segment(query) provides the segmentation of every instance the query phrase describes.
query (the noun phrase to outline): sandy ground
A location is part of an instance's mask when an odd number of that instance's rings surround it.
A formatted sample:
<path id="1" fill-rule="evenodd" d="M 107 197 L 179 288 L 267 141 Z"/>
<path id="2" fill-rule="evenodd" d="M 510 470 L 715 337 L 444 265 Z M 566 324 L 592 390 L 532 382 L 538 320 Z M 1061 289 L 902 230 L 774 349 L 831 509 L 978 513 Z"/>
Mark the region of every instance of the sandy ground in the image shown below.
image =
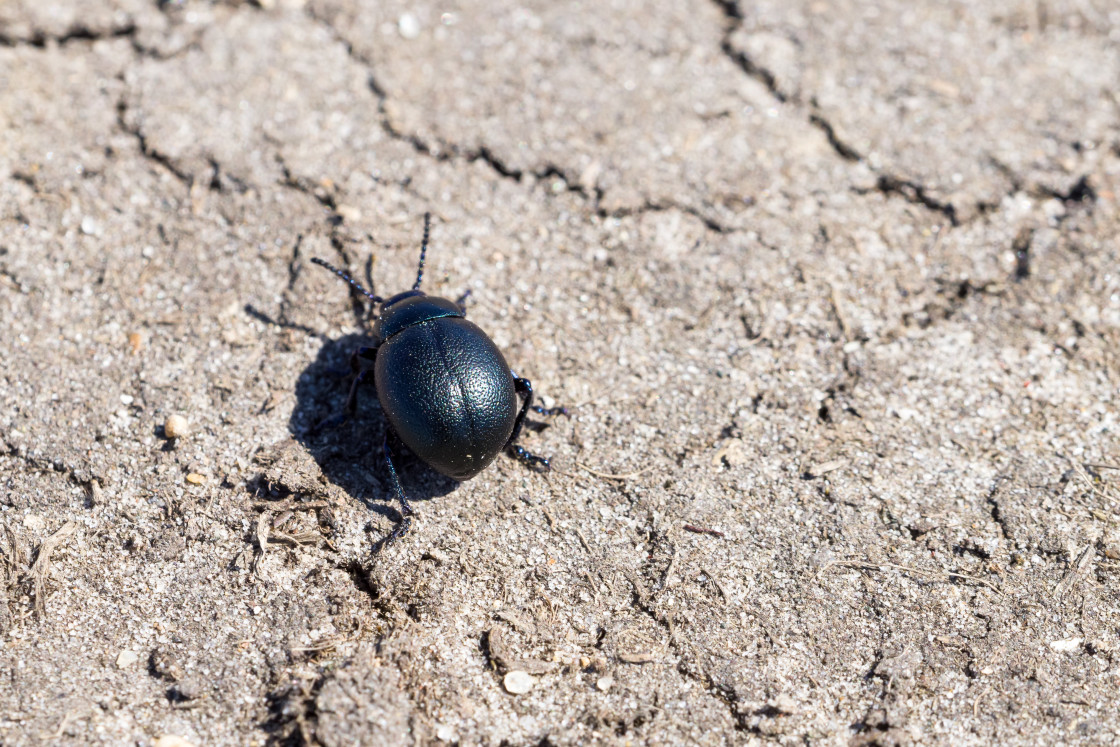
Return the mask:
<path id="1" fill-rule="evenodd" d="M 233 2 L 6 0 L 0 6 L 0 625 L 0 744 L 232 744 L 1105 744 L 1120 740 L 1120 10 L 1113 0 L 842 0 L 370 3 L 336 0 Z M 571 416 L 536 421 L 521 443 L 554 459 L 547 476 L 506 457 L 461 486 L 403 458 L 402 478 L 419 514 L 407 539 L 373 552 L 399 518 L 379 451 L 385 420 L 368 390 L 356 421 L 316 436 L 309 427 L 342 406 L 347 384 L 332 373 L 371 332 L 362 299 L 308 259 L 322 256 L 391 293 L 411 286 L 425 210 L 434 214 L 425 288 L 450 298 L 471 289 L 470 313 L 550 404 L 567 405 Z M 168 416 L 184 417 L 190 433 L 168 439 Z"/>

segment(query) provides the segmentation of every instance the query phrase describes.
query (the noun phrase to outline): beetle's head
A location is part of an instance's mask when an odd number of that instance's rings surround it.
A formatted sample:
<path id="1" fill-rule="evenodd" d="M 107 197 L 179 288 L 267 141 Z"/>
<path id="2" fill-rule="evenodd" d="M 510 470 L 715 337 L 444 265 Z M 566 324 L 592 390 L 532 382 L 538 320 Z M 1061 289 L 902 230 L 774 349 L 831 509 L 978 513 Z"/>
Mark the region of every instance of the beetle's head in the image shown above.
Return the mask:
<path id="1" fill-rule="evenodd" d="M 410 326 L 435 319 L 446 317 L 464 317 L 463 308 L 457 303 L 448 299 L 427 295 L 417 289 L 398 294 L 382 303 L 380 314 L 375 323 L 375 335 L 383 342 L 397 333 Z"/>
<path id="2" fill-rule="evenodd" d="M 375 304 L 380 304 L 380 316 L 377 322 L 375 332 L 382 339 L 416 321 L 416 317 L 429 313 L 428 319 L 443 316 L 462 316 L 462 311 L 458 305 L 444 299 L 433 299 L 434 304 L 418 303 L 418 299 L 427 297 L 420 289 L 423 275 L 430 230 L 430 213 L 424 213 L 424 230 L 416 280 L 411 289 L 385 299 L 372 293 L 343 271 L 318 258 L 312 258 L 311 261 L 327 268 L 346 281 Z M 382 330 L 387 330 L 389 334 L 383 334 Z"/>
<path id="3" fill-rule="evenodd" d="M 394 305 L 405 299 L 420 296 L 425 296 L 424 292 L 416 289 L 399 293 L 383 301 L 380 310 L 383 315 Z"/>

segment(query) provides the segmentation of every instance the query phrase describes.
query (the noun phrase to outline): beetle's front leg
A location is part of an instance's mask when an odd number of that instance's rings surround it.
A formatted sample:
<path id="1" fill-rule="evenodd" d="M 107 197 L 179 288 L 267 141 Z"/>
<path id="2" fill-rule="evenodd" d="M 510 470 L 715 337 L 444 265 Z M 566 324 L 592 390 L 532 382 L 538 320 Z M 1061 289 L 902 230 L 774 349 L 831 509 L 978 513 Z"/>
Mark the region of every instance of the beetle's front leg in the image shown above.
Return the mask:
<path id="1" fill-rule="evenodd" d="M 524 398 L 522 406 L 518 414 L 513 431 L 506 447 L 514 457 L 531 468 L 535 469 L 539 468 L 543 471 L 551 470 L 550 459 L 535 455 L 517 444 L 516 441 L 522 429 L 526 415 L 530 409 L 545 415 L 567 414 L 567 410 L 563 408 L 549 408 L 536 407 L 532 406 L 533 396 L 532 384 L 530 380 L 514 376 L 515 391 Z"/>

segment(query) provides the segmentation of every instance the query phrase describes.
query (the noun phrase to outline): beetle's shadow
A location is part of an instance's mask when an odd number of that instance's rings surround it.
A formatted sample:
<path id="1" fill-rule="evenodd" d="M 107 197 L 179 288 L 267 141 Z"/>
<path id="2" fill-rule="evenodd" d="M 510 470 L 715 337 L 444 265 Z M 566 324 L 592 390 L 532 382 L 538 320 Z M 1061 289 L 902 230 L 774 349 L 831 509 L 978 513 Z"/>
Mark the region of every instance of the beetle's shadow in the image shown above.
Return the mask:
<path id="1" fill-rule="evenodd" d="M 314 361 L 301 372 L 296 385 L 296 402 L 289 423 L 289 430 L 295 440 L 302 444 L 316 461 L 325 477 L 373 511 L 398 523 L 401 517 L 382 449 L 387 427 L 370 374 L 359 386 L 357 415 L 341 425 L 316 430 L 317 424 L 343 410 L 352 378 L 349 372 L 350 354 L 359 347 L 373 344 L 373 338 L 351 333 L 337 340 L 325 340 Z M 394 460 L 405 494 L 411 502 L 448 494 L 457 487 L 458 482 L 434 471 L 406 449 L 394 451 Z"/>

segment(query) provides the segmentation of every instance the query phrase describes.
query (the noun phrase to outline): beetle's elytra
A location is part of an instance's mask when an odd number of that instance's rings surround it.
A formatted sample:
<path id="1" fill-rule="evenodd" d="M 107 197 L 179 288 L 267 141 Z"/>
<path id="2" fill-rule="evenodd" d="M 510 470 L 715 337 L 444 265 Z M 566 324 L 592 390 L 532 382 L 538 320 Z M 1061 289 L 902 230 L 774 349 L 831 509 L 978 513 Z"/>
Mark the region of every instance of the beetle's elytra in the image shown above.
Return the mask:
<path id="1" fill-rule="evenodd" d="M 370 292 L 341 270 L 316 257 L 311 260 L 340 276 L 380 308 L 374 329 L 375 345 L 356 349 L 349 360 L 354 379 L 343 412 L 319 425 L 339 425 L 355 413 L 359 386 L 371 374 L 388 427 L 382 447 L 393 487 L 401 506 L 402 520 L 385 541 L 392 541 L 408 531 L 413 513 L 402 488 L 393 461 L 393 445 L 399 440 L 436 471 L 458 480 L 467 480 L 482 471 L 502 451 L 508 451 L 528 466 L 549 470 L 549 460 L 530 453 L 515 443 L 529 408 L 546 415 L 566 413 L 563 408 L 547 409 L 533 406 L 532 382 L 515 376 L 497 347 L 481 328 L 466 319 L 465 295 L 457 301 L 427 295 L 420 290 L 430 230 L 430 214 L 426 214 L 416 281 L 411 289 L 385 299 Z"/>

